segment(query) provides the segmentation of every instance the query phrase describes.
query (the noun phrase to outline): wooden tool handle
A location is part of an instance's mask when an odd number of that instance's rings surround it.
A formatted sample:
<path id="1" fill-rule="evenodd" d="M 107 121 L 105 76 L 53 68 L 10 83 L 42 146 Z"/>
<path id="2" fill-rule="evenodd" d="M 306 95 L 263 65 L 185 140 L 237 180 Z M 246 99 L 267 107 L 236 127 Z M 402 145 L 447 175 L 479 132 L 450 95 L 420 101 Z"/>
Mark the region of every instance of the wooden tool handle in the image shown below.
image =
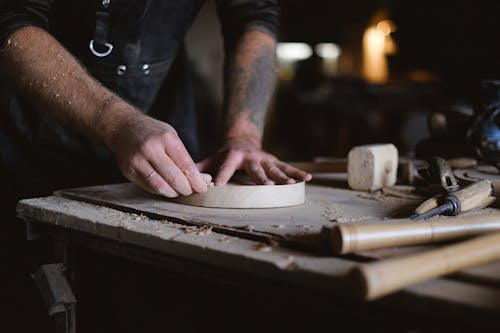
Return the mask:
<path id="1" fill-rule="evenodd" d="M 460 201 L 461 211 L 464 212 L 476 208 L 481 203 L 488 197 L 492 195 L 492 183 L 488 180 L 482 180 L 468 186 L 461 190 L 452 194 Z"/>
<path id="2" fill-rule="evenodd" d="M 443 196 L 440 195 L 436 195 L 436 196 L 429 198 L 416 208 L 414 212 L 418 215 L 423 214 L 439 206 L 439 198 Z"/>
<path id="3" fill-rule="evenodd" d="M 491 213 L 493 214 L 464 217 L 458 217 L 434 219 L 422 221 L 400 220 L 393 222 L 382 222 L 361 224 L 359 223 L 347 223 L 339 224 L 330 230 L 330 243 L 331 249 L 334 254 L 344 254 L 358 251 L 375 249 L 396 246 L 421 244 L 461 238 L 472 236 L 492 231 L 500 231 L 500 213 Z M 489 199 L 483 205 L 491 202 Z"/>
<path id="4" fill-rule="evenodd" d="M 466 268 L 492 262 L 500 259 L 500 233 L 495 233 L 490 235 L 481 237 L 417 254 L 390 259 L 368 264 L 362 264 L 352 270 L 350 276 L 359 288 L 360 296 L 367 300 L 372 300 L 396 291 L 415 283 L 445 275 Z"/>

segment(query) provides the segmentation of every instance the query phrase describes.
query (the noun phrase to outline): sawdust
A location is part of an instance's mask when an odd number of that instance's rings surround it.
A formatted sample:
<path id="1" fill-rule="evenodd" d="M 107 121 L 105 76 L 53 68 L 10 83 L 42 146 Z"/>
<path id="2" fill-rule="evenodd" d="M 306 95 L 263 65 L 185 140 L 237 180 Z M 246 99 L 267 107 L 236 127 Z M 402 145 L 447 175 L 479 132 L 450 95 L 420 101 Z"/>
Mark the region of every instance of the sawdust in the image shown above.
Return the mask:
<path id="1" fill-rule="evenodd" d="M 247 225 L 242 228 L 242 229 L 247 231 L 252 232 L 254 231 L 255 227 L 251 225 Z"/>
<path id="2" fill-rule="evenodd" d="M 145 220 L 149 218 L 143 214 L 139 214 L 131 213 L 130 215 L 132 216 L 133 220 L 139 221 L 137 220 Z"/>
<path id="3" fill-rule="evenodd" d="M 260 243 L 253 246 L 253 249 L 262 252 L 270 252 L 272 251 L 272 247 L 270 245 L 262 243 Z"/>
<path id="4" fill-rule="evenodd" d="M 359 193 L 355 195 L 358 197 L 364 199 L 373 200 L 379 202 L 383 202 L 385 198 L 385 196 L 383 192 L 379 190 L 380 191 L 377 191 L 369 193 Z"/>
<path id="5" fill-rule="evenodd" d="M 233 238 L 228 236 L 224 236 L 218 239 L 220 242 L 227 243 L 231 242 L 233 239 Z"/>
<path id="6" fill-rule="evenodd" d="M 188 234 L 192 234 L 196 235 L 205 236 L 210 235 L 212 231 L 212 226 L 182 226 L 178 228 L 181 229 L 184 233 Z"/>
<path id="7" fill-rule="evenodd" d="M 323 207 L 323 211 L 321 214 L 321 216 L 330 222 L 335 223 L 339 223 L 354 222 L 369 219 L 377 216 L 371 215 L 367 215 L 353 214 L 353 209 L 345 208 L 340 205 L 336 205 L 330 202 L 322 201 L 321 203 Z"/>

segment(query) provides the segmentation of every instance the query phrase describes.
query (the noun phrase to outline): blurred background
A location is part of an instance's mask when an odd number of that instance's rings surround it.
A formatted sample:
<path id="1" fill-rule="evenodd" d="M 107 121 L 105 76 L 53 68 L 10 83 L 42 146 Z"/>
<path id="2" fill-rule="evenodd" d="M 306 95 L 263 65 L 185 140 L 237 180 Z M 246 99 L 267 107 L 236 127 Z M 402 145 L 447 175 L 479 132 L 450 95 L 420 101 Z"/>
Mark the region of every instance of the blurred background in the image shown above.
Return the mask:
<path id="1" fill-rule="evenodd" d="M 438 0 L 400 1 L 392 0 L 382 1 L 370 0 L 330 1 L 323 0 L 295 1 L 281 1 L 281 30 L 278 48 L 279 80 L 269 115 L 264 147 L 284 160 L 309 160 L 319 157 L 344 157 L 351 147 L 359 144 L 390 142 L 395 143 L 402 155 L 414 156 L 417 143 L 429 136 L 429 114 L 452 112 L 470 116 L 479 79 L 500 78 L 500 49 L 498 20 L 500 15 L 499 1 L 459 1 Z M 188 50 L 193 64 L 193 71 L 200 121 L 214 123 L 202 135 L 205 151 L 213 149 L 222 100 L 222 43 L 213 1 L 208 1 L 187 37 Z"/>

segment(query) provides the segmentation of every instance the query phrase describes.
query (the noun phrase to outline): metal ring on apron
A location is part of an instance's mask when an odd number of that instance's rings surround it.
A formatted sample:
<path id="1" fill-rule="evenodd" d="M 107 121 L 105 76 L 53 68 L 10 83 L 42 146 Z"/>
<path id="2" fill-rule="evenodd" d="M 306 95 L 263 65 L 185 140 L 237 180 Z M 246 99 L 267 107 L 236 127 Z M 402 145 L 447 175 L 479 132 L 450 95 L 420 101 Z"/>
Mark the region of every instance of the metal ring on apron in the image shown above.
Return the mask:
<path id="1" fill-rule="evenodd" d="M 93 55 L 97 56 L 98 57 L 105 57 L 109 55 L 112 51 L 113 49 L 113 45 L 108 42 L 105 42 L 104 45 L 107 49 L 106 51 L 102 52 L 95 50 L 94 45 L 94 40 L 92 39 L 89 44 L 89 48 Z"/>
<path id="2" fill-rule="evenodd" d="M 94 37 L 89 43 L 89 48 L 92 54 L 97 57 L 102 58 L 107 56 L 111 53 L 113 49 L 113 45 L 108 42 L 110 26 L 110 14 L 107 9 L 111 1 L 102 0 L 102 4 L 103 8 L 102 8 L 96 12 L 96 21 L 95 26 Z M 96 50 L 94 44 L 96 44 L 105 48 L 105 51 L 101 52 Z"/>

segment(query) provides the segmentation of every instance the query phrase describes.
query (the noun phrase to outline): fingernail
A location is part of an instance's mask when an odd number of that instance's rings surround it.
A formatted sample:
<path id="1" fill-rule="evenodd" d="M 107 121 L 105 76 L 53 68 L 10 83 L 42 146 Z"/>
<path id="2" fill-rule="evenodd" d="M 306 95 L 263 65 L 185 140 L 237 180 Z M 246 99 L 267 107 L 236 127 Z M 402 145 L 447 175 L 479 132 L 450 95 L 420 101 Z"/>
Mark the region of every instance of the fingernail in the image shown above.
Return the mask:
<path id="1" fill-rule="evenodd" d="M 158 192 L 161 195 L 170 198 L 174 198 L 178 196 L 178 193 L 177 193 L 171 189 L 159 189 Z"/>
<path id="2" fill-rule="evenodd" d="M 188 196 L 192 194 L 193 192 L 188 182 L 178 181 L 177 181 L 172 185 L 174 185 L 173 187 L 181 194 L 185 196 Z"/>
<path id="3" fill-rule="evenodd" d="M 295 184 L 296 183 L 295 179 L 290 178 L 288 179 L 287 179 L 286 183 L 289 184 Z"/>

